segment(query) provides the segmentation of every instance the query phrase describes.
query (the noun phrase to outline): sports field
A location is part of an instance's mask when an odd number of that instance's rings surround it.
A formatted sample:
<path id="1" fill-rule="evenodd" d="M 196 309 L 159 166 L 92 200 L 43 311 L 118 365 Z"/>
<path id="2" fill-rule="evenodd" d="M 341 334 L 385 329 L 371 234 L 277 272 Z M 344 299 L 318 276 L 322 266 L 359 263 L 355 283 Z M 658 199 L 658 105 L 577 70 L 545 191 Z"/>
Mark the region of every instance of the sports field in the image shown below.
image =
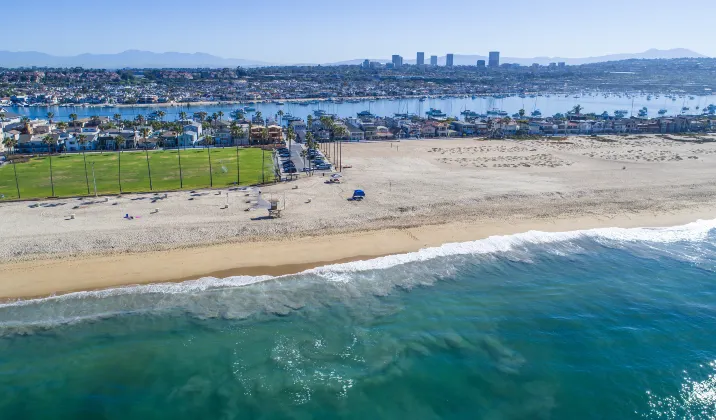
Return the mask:
<path id="1" fill-rule="evenodd" d="M 82 153 L 52 155 L 52 183 L 50 177 L 50 158 L 43 155 L 15 165 L 9 164 L 0 165 L 0 193 L 6 199 L 18 199 L 17 185 L 22 199 L 53 197 L 52 184 L 54 184 L 54 196 L 62 197 L 94 194 L 95 182 L 98 194 L 107 194 L 203 188 L 237 185 L 237 167 L 236 148 L 214 148 L 209 149 L 196 149 L 149 151 L 149 169 L 144 151 L 102 152 L 86 152 L 86 171 Z M 239 151 L 240 185 L 249 185 L 272 181 L 274 168 L 271 152 L 265 151 L 262 166 L 262 149 L 242 147 Z M 18 175 L 16 185 L 15 169 Z M 211 157 L 211 172 L 210 167 L 209 153 Z"/>

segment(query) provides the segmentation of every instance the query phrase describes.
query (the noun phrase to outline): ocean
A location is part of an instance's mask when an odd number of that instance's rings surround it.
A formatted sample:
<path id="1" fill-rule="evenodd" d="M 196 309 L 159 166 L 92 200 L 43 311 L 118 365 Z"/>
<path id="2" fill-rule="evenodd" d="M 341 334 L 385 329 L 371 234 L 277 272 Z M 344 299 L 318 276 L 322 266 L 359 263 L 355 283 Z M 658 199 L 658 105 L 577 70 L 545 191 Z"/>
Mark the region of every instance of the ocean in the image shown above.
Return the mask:
<path id="1" fill-rule="evenodd" d="M 4 303 L 0 308 L 0 418 L 7 419 L 253 419 L 295 418 L 524 419 L 714 419 L 716 413 L 716 219 L 671 228 L 603 229 L 562 233 L 531 232 L 426 249 L 413 253 L 318 268 L 300 274 L 278 277 L 206 278 L 183 283 L 137 286 Z"/>

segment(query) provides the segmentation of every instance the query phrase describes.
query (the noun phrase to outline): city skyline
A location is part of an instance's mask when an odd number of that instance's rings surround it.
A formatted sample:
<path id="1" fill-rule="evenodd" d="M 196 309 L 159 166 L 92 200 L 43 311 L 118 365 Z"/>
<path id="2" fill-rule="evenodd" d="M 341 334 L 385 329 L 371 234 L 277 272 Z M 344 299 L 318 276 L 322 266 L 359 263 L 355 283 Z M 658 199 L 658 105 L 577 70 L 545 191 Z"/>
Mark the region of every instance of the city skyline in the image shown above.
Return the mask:
<path id="1" fill-rule="evenodd" d="M 489 50 L 500 51 L 504 57 L 534 57 L 547 56 L 576 58 L 659 49 L 686 48 L 708 56 L 716 56 L 716 48 L 707 37 L 694 35 L 702 28 L 710 28 L 709 13 L 690 14 L 688 18 L 677 21 L 659 7 L 673 7 L 664 1 L 635 1 L 627 3 L 605 0 L 603 7 L 616 6 L 608 21 L 585 18 L 583 10 L 574 10 L 566 0 L 549 0 L 544 8 L 534 9 L 526 0 L 516 0 L 516 7 L 510 10 L 510 19 L 490 19 L 490 16 L 501 16 L 506 12 L 497 4 L 478 2 L 474 4 L 448 0 L 440 7 L 444 9 L 459 7 L 461 12 L 453 16 L 447 25 L 435 26 L 434 15 L 425 1 L 390 0 L 386 1 L 366 0 L 358 10 L 327 6 L 328 0 L 308 0 L 298 8 L 287 0 L 278 0 L 269 7 L 251 3 L 237 5 L 227 0 L 218 0 L 209 8 L 199 8 L 185 0 L 172 1 L 170 8 L 166 2 L 147 3 L 136 0 L 127 0 L 115 11 L 98 16 L 91 0 L 77 0 L 73 8 L 60 8 L 46 0 L 37 0 L 35 7 L 53 12 L 32 15 L 33 27 L 58 27 L 49 41 L 46 33 L 27 30 L 25 19 L 8 19 L 4 26 L 6 36 L 3 49 L 13 51 L 35 51 L 61 56 L 116 53 L 128 50 L 173 51 L 188 53 L 202 52 L 226 58 L 241 58 L 278 64 L 293 63 L 330 63 L 361 58 L 382 59 L 396 54 L 413 59 L 417 51 L 443 56 L 449 52 L 458 55 L 486 55 Z M 376 26 L 393 24 L 391 16 L 400 13 L 410 25 L 400 25 L 399 38 L 366 31 L 347 31 L 348 27 L 369 22 Z M 25 16 L 24 5 L 14 3 L 4 6 L 5 16 Z M 63 22 L 81 22 L 82 32 L 92 36 L 78 36 L 75 31 L 62 30 Z M 128 22 L 137 29 L 119 33 L 108 28 L 125 26 Z M 705 0 L 695 0 L 690 4 L 694 9 L 711 7 Z M 534 23 L 554 21 L 558 15 L 559 26 Z M 157 22 L 185 22 L 181 25 L 157 25 Z M 270 21 L 278 30 L 266 31 L 265 24 Z M 524 42 L 537 38 L 540 42 Z M 194 29 L 201 22 L 201 30 Z"/>

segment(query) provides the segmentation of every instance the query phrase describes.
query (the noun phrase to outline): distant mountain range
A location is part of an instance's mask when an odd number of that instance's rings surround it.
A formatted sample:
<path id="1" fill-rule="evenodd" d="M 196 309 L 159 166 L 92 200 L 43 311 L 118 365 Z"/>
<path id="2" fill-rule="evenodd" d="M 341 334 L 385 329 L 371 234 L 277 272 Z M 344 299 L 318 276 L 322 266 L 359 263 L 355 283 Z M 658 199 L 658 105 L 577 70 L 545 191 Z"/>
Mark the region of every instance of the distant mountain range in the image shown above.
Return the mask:
<path id="1" fill-rule="evenodd" d="M 128 50 L 117 54 L 82 54 L 74 56 L 55 56 L 38 52 L 20 52 L 0 51 L 0 67 L 68 67 L 101 68 L 111 69 L 126 68 L 222 68 L 227 67 L 231 68 L 239 66 L 247 67 L 268 66 L 275 64 L 253 60 L 239 59 L 228 59 L 204 53 L 182 53 L 174 52 L 158 53 L 136 50 Z"/>
<path id="2" fill-rule="evenodd" d="M 115 54 L 82 54 L 74 56 L 55 56 L 38 52 L 20 52 L 0 51 L 0 67 L 12 68 L 19 67 L 76 67 L 113 69 L 124 68 L 220 68 L 273 66 L 281 64 L 245 59 L 224 58 L 204 53 L 182 53 L 174 52 L 158 53 L 136 50 L 129 50 Z M 565 62 L 570 65 L 575 65 L 629 59 L 664 59 L 694 57 L 698 58 L 706 56 L 687 49 L 678 48 L 666 50 L 651 49 L 641 53 L 627 54 L 615 54 L 603 56 L 580 58 L 544 57 L 525 58 L 501 57 L 501 63 L 514 63 L 522 65 L 529 65 L 536 63 L 543 65 L 553 62 Z M 477 60 L 487 60 L 486 56 L 454 54 L 454 65 L 475 65 Z M 352 60 L 325 64 L 323 65 L 353 65 L 362 63 L 363 59 Z M 438 58 L 439 65 L 445 65 L 445 55 Z M 390 59 L 375 59 L 370 61 L 390 62 Z M 415 60 L 406 59 L 405 63 L 414 64 Z M 429 61 L 428 55 L 425 62 Z"/>
<path id="3" fill-rule="evenodd" d="M 678 48 L 665 50 L 651 49 L 641 53 L 632 53 L 616 54 L 592 57 L 576 58 L 552 57 L 519 58 L 515 57 L 500 57 L 500 63 L 513 63 L 527 66 L 536 63 L 543 65 L 547 65 L 553 62 L 564 62 L 569 65 L 576 65 L 632 59 L 662 59 L 685 58 L 702 58 L 706 56 L 687 49 Z M 487 60 L 488 56 L 476 55 L 466 55 L 454 54 L 454 65 L 475 65 L 478 60 Z M 333 65 L 353 65 L 362 63 L 363 59 L 353 60 L 331 63 Z M 438 65 L 445 65 L 446 60 L 446 56 L 440 56 L 438 59 Z M 415 64 L 416 60 L 405 57 L 404 63 L 409 64 Z M 384 63 L 392 62 L 390 59 L 373 59 L 369 61 L 375 61 Z M 430 62 L 427 54 L 425 58 L 426 63 Z"/>

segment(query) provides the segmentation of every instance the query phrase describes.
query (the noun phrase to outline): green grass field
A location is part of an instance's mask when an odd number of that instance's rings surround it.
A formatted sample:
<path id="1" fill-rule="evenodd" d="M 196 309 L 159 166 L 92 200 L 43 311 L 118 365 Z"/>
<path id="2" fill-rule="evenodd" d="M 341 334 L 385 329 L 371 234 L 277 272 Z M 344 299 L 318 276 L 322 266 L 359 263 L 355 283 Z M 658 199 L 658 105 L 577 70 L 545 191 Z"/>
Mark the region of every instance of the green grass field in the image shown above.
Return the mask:
<path id="1" fill-rule="evenodd" d="M 87 180 L 82 153 L 52 156 L 54 195 L 60 197 L 88 195 L 87 183 L 91 194 L 95 194 L 92 170 L 93 164 L 98 194 L 115 194 L 120 192 L 125 193 L 150 191 L 150 187 L 146 156 L 144 151 L 124 151 L 120 154 L 111 151 L 102 153 L 94 152 L 86 154 L 87 168 Z M 52 196 L 50 177 L 50 161 L 48 156 L 40 156 L 23 163 L 16 163 L 16 167 L 21 199 L 43 198 Z M 148 151 L 153 191 L 176 190 L 180 189 L 179 151 L 175 150 Z M 187 149 L 180 151 L 183 189 L 210 187 L 209 156 L 207 149 Z M 211 173 L 214 188 L 234 185 L 237 181 L 236 148 L 212 148 L 211 153 Z M 253 148 L 240 149 L 240 185 L 250 185 L 262 182 L 262 150 Z M 18 199 L 13 164 L 5 164 L 0 169 L 0 194 L 5 195 L 4 199 Z M 271 155 L 267 150 L 264 161 L 265 183 L 273 180 L 273 163 Z M 119 172 L 121 158 L 121 178 Z"/>

